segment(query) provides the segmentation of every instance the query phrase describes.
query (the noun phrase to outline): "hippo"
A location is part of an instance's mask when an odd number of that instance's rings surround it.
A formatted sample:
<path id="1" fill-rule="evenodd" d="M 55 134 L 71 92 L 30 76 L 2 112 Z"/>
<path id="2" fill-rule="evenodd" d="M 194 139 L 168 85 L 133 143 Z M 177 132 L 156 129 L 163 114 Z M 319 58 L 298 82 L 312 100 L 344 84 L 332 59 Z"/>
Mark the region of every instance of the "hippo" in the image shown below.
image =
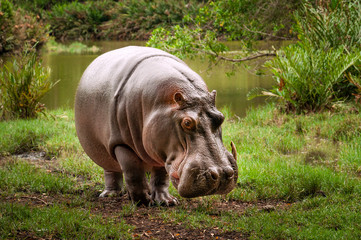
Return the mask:
<path id="1" fill-rule="evenodd" d="M 77 89 L 75 100 L 75 122 L 77 135 L 85 152 L 93 161 L 104 169 L 105 188 L 99 197 L 105 197 L 123 192 L 123 176 L 129 197 L 133 203 L 148 205 L 153 204 L 177 205 L 179 201 L 168 192 L 169 178 L 180 196 L 187 198 L 216 194 L 228 194 L 235 186 L 238 178 L 237 155 L 235 145 L 231 143 L 232 154 L 223 146 L 221 127 L 225 117 L 215 107 L 216 91 L 209 92 L 205 83 L 200 76 L 193 71 L 180 59 L 168 53 L 158 49 L 147 47 L 130 46 L 105 53 L 96 58 L 87 68 L 83 74 Z"/>

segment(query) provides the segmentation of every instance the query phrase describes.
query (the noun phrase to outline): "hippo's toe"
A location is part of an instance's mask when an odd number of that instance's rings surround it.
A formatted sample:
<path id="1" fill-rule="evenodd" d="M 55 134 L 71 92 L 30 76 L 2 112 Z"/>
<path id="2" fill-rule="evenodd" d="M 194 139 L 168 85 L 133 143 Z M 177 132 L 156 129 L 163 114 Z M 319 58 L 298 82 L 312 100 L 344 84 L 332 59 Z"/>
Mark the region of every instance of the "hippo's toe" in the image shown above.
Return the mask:
<path id="1" fill-rule="evenodd" d="M 139 206 L 144 205 L 144 206 L 148 206 L 153 204 L 153 201 L 148 191 L 136 192 L 132 192 L 128 191 L 128 195 L 130 200 L 134 203 Z"/>
<path id="2" fill-rule="evenodd" d="M 152 198 L 155 203 L 160 205 L 173 206 L 178 205 L 179 203 L 178 199 L 173 196 L 167 191 L 154 191 L 152 194 Z"/>
<path id="3" fill-rule="evenodd" d="M 123 192 L 120 190 L 104 190 L 99 196 L 100 198 L 109 197 L 114 197 L 123 195 Z"/>

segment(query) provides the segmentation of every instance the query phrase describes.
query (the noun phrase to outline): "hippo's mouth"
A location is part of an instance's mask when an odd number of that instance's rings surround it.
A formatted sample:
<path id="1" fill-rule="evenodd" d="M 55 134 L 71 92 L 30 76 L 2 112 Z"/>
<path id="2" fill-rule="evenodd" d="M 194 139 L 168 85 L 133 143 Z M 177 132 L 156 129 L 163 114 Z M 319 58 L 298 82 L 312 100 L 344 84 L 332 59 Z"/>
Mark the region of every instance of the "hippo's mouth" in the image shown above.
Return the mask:
<path id="1" fill-rule="evenodd" d="M 186 156 L 183 156 L 185 157 L 176 160 L 171 164 L 170 173 L 170 178 L 172 182 L 172 183 L 177 190 L 180 182 L 180 180 L 181 176 L 183 167 L 186 161 Z"/>
<path id="2" fill-rule="evenodd" d="M 235 147 L 233 143 L 231 143 L 232 149 L 232 154 L 229 155 L 230 165 L 221 168 L 221 171 L 217 170 L 213 171 L 210 169 L 200 169 L 196 166 L 192 162 L 190 157 L 186 155 L 180 158 L 174 160 L 170 165 L 169 174 L 172 183 L 182 197 L 193 197 L 209 195 L 216 194 L 227 194 L 233 189 L 236 184 L 238 176 L 237 157 L 237 153 Z M 187 176 L 182 176 L 185 174 Z"/>

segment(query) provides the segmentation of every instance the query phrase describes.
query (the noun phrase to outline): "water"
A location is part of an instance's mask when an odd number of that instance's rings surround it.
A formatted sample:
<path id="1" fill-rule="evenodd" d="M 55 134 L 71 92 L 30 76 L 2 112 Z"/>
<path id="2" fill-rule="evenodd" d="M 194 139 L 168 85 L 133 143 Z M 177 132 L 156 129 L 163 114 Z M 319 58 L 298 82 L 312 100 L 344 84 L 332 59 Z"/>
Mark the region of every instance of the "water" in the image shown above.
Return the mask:
<path id="1" fill-rule="evenodd" d="M 241 117 L 245 115 L 247 110 L 251 107 L 255 107 L 264 103 L 264 98 L 258 98 L 248 101 L 246 96 L 249 91 L 256 87 L 271 88 L 274 82 L 270 75 L 256 75 L 253 71 L 243 67 L 238 67 L 234 75 L 228 77 L 226 73 L 230 71 L 230 64 L 219 64 L 211 69 L 208 69 L 208 63 L 197 60 L 184 60 L 188 65 L 204 79 L 210 91 L 214 89 L 217 90 L 217 94 L 216 103 L 218 108 L 229 107 L 233 113 Z M 45 54 L 43 57 L 43 63 L 51 68 L 51 79 L 54 81 L 61 80 L 41 101 L 50 109 L 55 109 L 61 107 L 68 107 L 72 108 L 74 103 L 75 92 L 79 81 L 86 67 L 100 54 L 111 50 L 130 45 L 144 45 L 144 42 L 123 42 L 106 41 L 100 42 L 90 43 L 101 47 L 101 53 L 97 54 L 86 54 L 82 55 L 66 54 Z M 251 65 L 260 65 L 264 62 L 254 61 Z M 230 49 L 236 50 L 237 46 L 234 42 Z"/>

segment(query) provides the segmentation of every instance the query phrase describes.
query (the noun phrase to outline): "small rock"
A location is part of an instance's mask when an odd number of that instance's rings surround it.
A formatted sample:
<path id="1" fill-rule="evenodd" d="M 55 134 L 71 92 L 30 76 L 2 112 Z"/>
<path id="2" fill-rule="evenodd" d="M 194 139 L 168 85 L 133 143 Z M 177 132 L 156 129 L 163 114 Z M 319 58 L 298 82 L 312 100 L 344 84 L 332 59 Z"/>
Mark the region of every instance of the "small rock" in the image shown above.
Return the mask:
<path id="1" fill-rule="evenodd" d="M 271 212 L 276 210 L 276 207 L 272 205 L 267 205 L 263 206 L 261 210 L 265 212 Z"/>

